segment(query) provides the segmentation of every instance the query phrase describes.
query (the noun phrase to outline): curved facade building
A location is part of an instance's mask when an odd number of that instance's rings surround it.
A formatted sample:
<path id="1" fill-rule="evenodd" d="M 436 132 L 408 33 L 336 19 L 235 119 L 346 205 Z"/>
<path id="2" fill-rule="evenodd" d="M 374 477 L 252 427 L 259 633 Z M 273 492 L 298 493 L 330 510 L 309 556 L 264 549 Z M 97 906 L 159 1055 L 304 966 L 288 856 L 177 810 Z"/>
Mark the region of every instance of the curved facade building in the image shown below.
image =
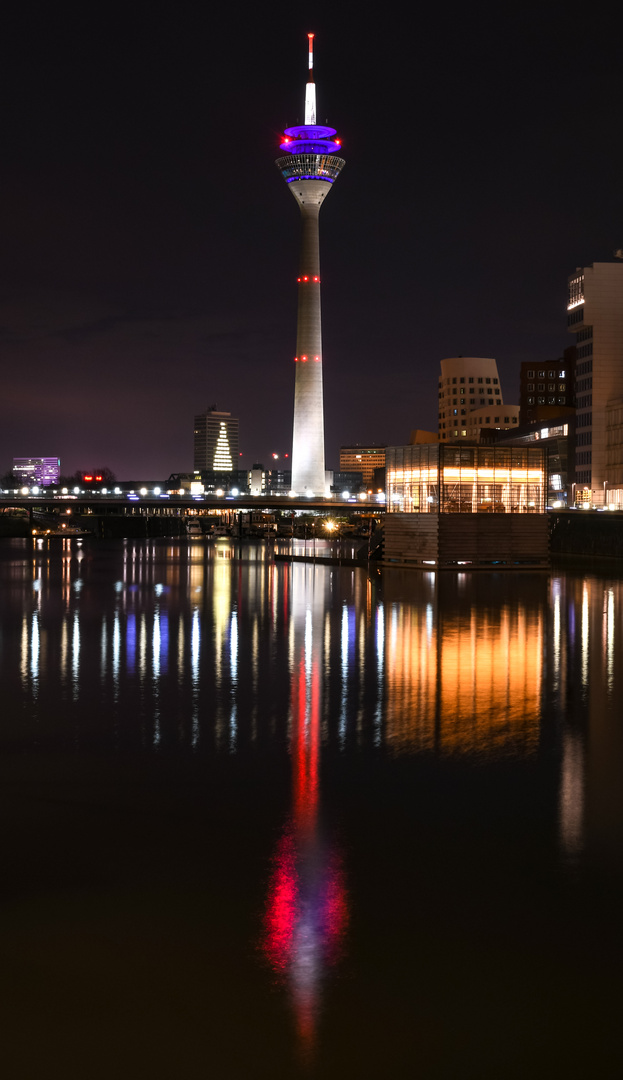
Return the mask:
<path id="1" fill-rule="evenodd" d="M 301 211 L 302 229 L 298 277 L 298 308 L 292 462 L 292 490 L 298 495 L 325 496 L 324 425 L 319 241 L 319 211 L 345 163 L 337 153 L 341 148 L 335 129 L 316 124 L 315 84 L 313 78 L 313 35 L 309 35 L 309 70 L 305 102 L 305 124 L 286 129 L 280 148 L 285 155 L 275 161 Z"/>

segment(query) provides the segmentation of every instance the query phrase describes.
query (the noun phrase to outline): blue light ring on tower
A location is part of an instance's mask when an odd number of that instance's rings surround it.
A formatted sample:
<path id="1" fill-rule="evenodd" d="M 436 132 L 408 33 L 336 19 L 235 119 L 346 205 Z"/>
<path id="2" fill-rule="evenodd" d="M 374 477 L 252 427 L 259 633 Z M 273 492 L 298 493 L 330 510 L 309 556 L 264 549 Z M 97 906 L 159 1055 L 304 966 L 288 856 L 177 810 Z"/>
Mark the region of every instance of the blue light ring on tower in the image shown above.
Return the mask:
<path id="1" fill-rule="evenodd" d="M 334 155 L 317 154 L 307 154 L 277 159 L 276 164 L 288 184 L 295 180 L 310 179 L 319 179 L 332 183 L 339 175 L 345 164 L 345 160 Z"/>
<path id="2" fill-rule="evenodd" d="M 336 129 L 327 126 L 313 125 L 300 125 L 285 129 L 283 142 L 279 145 L 282 151 L 295 155 L 313 153 L 334 153 L 341 150 L 341 141 L 330 137 L 336 135 Z"/>

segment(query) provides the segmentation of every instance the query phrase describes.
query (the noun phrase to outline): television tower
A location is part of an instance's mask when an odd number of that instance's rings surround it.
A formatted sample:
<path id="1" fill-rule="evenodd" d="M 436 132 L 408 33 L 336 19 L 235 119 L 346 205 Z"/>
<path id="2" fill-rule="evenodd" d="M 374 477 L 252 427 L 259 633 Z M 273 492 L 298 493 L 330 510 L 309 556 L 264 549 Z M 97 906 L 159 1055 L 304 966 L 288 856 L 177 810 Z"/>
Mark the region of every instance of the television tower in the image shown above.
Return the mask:
<path id="1" fill-rule="evenodd" d="M 285 129 L 280 149 L 287 155 L 275 161 L 299 206 L 303 218 L 298 281 L 298 309 L 292 461 L 292 490 L 298 495 L 325 497 L 324 419 L 323 400 L 319 243 L 319 213 L 321 206 L 346 162 L 335 153 L 341 150 L 340 140 L 336 138 L 336 129 L 316 124 L 316 97 L 313 70 L 313 34 L 308 34 L 308 77 L 305 96 L 305 124 Z"/>

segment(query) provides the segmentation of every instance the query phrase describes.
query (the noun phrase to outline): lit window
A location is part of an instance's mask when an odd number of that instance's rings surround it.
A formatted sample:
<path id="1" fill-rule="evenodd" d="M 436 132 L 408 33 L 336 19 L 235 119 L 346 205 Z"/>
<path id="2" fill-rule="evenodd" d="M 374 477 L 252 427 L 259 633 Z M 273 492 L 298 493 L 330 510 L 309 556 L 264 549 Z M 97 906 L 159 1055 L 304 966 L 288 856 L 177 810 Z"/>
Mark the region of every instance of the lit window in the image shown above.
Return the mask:
<path id="1" fill-rule="evenodd" d="M 546 374 L 544 370 L 539 370 L 538 373 L 538 377 L 541 378 L 545 378 L 545 374 Z"/>
<path id="2" fill-rule="evenodd" d="M 559 390 L 564 391 L 566 390 L 566 385 L 565 383 L 561 383 L 559 386 Z"/>
<path id="3" fill-rule="evenodd" d="M 566 376 L 565 370 L 560 370 L 559 373 L 559 377 L 560 379 L 564 379 Z"/>

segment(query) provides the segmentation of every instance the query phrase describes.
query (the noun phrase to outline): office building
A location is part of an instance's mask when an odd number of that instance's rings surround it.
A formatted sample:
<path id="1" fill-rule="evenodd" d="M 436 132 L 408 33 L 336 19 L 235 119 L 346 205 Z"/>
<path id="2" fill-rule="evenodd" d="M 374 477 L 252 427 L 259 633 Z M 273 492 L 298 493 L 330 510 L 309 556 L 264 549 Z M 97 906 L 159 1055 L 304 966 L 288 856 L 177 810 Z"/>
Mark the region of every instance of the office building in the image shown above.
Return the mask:
<path id="1" fill-rule="evenodd" d="M 519 425 L 548 422 L 573 415 L 575 404 L 575 371 L 576 349 L 574 345 L 564 350 L 563 357 L 546 364 L 527 361 L 521 362 L 519 403 L 520 409 Z"/>
<path id="2" fill-rule="evenodd" d="M 204 413 L 194 417 L 194 471 L 206 470 L 219 473 L 230 473 L 239 468 L 239 421 L 228 412 L 218 411 L 214 405 Z"/>
<path id="3" fill-rule="evenodd" d="M 334 128 L 316 124 L 316 97 L 313 68 L 313 34 L 308 34 L 308 78 L 305 97 L 304 124 L 286 128 L 280 148 L 284 155 L 275 162 L 301 210 L 302 224 L 298 285 L 297 343 L 295 361 L 295 394 L 292 455 L 292 488 L 299 495 L 324 496 L 326 487 L 325 468 L 321 315 L 319 243 L 319 211 L 345 163 L 337 154 L 342 149 Z"/>
<path id="4" fill-rule="evenodd" d="M 56 457 L 13 457 L 13 473 L 21 485 L 28 486 L 34 485 L 45 486 L 58 484 L 60 473 L 60 460 Z"/>
<path id="5" fill-rule="evenodd" d="M 441 360 L 441 375 L 439 379 L 439 403 L 438 426 L 439 440 L 444 442 L 448 441 L 474 439 L 474 434 L 468 436 L 468 430 L 482 425 L 469 423 L 469 414 L 477 409 L 487 408 L 494 411 L 491 415 L 500 416 L 503 398 L 496 361 L 490 358 L 456 357 Z"/>
<path id="6" fill-rule="evenodd" d="M 575 335 L 576 353 L 575 387 L 576 407 L 574 500 L 576 504 L 598 506 L 610 505 L 623 508 L 623 479 L 618 461 L 617 403 L 623 396 L 623 262 L 597 263 L 578 269 L 569 278 L 569 297 L 567 307 L 568 330 Z"/>
<path id="7" fill-rule="evenodd" d="M 340 472 L 345 473 L 349 472 L 360 473 L 364 483 L 371 485 L 374 480 L 375 469 L 385 468 L 385 445 L 370 444 L 357 444 L 340 447 Z"/>

